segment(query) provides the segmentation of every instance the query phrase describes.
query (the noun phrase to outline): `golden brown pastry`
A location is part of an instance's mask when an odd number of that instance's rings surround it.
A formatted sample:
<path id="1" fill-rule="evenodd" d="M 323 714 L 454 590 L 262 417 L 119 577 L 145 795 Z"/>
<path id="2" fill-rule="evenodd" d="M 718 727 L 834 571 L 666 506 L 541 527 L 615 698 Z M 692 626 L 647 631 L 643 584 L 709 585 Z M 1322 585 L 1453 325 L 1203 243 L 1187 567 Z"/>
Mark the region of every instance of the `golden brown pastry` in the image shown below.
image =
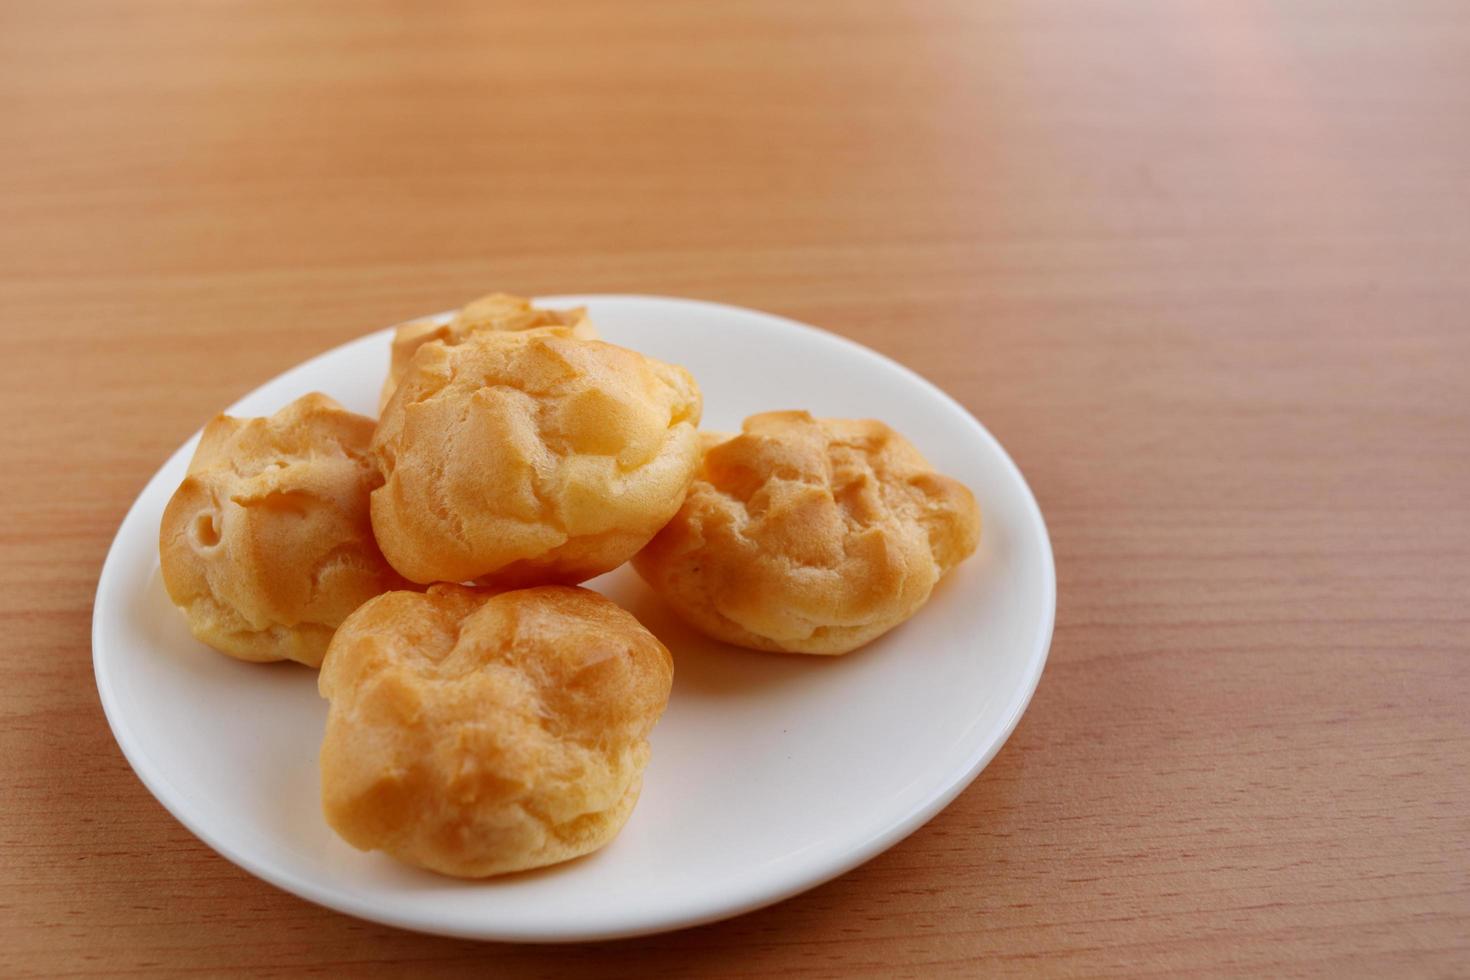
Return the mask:
<path id="1" fill-rule="evenodd" d="M 347 411 L 327 396 L 315 392 L 298 399 L 269 418 L 240 419 L 222 415 L 206 425 L 186 477 L 166 507 L 160 528 L 160 555 L 164 583 L 173 602 L 184 610 L 194 636 L 223 653 L 248 661 L 294 660 L 309 666 L 319 666 L 335 627 L 361 603 L 385 591 L 406 585 L 385 562 L 372 537 L 369 516 L 369 494 L 381 481 L 368 452 L 374 421 Z"/>
<path id="2" fill-rule="evenodd" d="M 637 572 L 691 625 L 715 639 L 760 650 L 839 655 L 865 644 L 912 616 L 927 600 L 940 576 L 976 550 L 981 516 L 971 492 L 959 482 L 935 472 L 909 442 L 880 421 L 814 418 L 803 411 L 761 413 L 745 420 L 742 433 L 707 447 L 699 474 L 678 514 L 633 561 Z"/>
<path id="3" fill-rule="evenodd" d="M 467 336 L 480 331 L 513 331 L 539 330 L 582 339 L 597 339 L 597 333 L 584 307 L 556 311 L 537 308 L 527 299 L 503 293 L 494 293 L 475 300 L 463 307 L 447 323 L 437 323 L 431 320 L 418 320 L 403 325 L 396 330 L 391 349 L 390 369 L 380 397 L 380 411 L 388 402 L 415 351 L 424 344 L 437 339 L 451 345 L 462 342 Z"/>
<path id="4" fill-rule="evenodd" d="M 573 584 L 612 569 L 634 555 L 677 510 L 698 462 L 699 390 L 687 371 L 608 344 L 545 333 L 491 333 L 472 334 L 459 344 L 429 343 L 418 350 L 380 421 L 372 446 L 386 483 L 372 494 L 372 524 L 383 553 L 401 574 L 419 583 L 474 581 L 504 587 L 554 582 Z"/>
<path id="5" fill-rule="evenodd" d="M 364 605 L 338 629 L 319 677 L 319 692 L 331 702 L 320 758 L 323 806 L 328 823 L 355 848 L 381 850 L 404 862 L 454 876 L 481 877 L 553 864 L 594 851 L 616 836 L 636 804 L 650 752 L 647 737 L 668 702 L 674 665 L 667 649 L 630 614 L 596 593 L 578 588 L 547 586 L 496 594 L 453 585 L 436 585 L 425 593 L 391 592 Z"/>

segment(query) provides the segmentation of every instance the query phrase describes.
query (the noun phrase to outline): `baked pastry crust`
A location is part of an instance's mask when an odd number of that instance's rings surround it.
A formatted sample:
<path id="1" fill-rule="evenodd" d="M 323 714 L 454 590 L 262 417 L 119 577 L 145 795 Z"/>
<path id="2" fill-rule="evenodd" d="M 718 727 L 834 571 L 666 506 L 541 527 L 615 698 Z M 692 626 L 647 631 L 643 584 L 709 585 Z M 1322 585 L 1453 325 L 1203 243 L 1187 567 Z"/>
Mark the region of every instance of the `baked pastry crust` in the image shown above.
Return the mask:
<path id="1" fill-rule="evenodd" d="M 185 478 L 165 509 L 160 528 L 160 556 L 164 583 L 172 601 L 184 611 L 194 636 L 217 650 L 246 661 L 294 660 L 312 667 L 319 665 L 336 626 L 366 599 L 406 584 L 387 564 L 374 541 L 369 520 L 369 493 L 382 481 L 368 454 L 374 420 L 347 411 L 324 394 L 312 392 L 267 418 L 242 419 L 221 415 L 206 426 Z"/>
<path id="2" fill-rule="evenodd" d="M 637 801 L 650 752 L 647 737 L 668 702 L 674 668 L 669 652 L 633 616 L 595 592 L 553 585 L 500 593 L 439 584 L 424 593 L 390 592 L 360 607 L 337 631 L 319 678 L 319 690 L 331 703 L 320 757 L 323 807 L 328 823 L 355 848 L 381 850 L 402 861 L 449 875 L 480 877 L 539 867 L 587 854 L 617 835 Z"/>
<path id="3" fill-rule="evenodd" d="M 697 466 L 700 393 L 689 372 L 613 345 L 538 332 L 473 334 L 455 346 L 433 341 L 417 350 L 398 390 L 385 409 L 372 444 L 385 483 L 372 494 L 372 524 L 383 553 L 402 575 L 419 583 L 473 581 L 501 587 L 548 583 L 573 584 L 615 568 L 636 553 L 677 510 Z"/>
<path id="4" fill-rule="evenodd" d="M 448 322 L 440 323 L 430 320 L 412 321 L 397 328 L 391 347 L 390 367 L 380 395 L 379 412 L 385 407 L 414 354 L 423 344 L 438 340 L 450 345 L 461 343 L 466 337 L 478 332 L 517 332 L 534 330 L 583 339 L 597 339 L 598 335 L 584 307 L 560 310 L 536 308 L 529 299 L 503 293 L 493 293 L 466 304 Z"/>
<path id="5" fill-rule="evenodd" d="M 759 650 L 837 655 L 862 646 L 910 617 L 926 602 L 939 578 L 977 548 L 981 514 L 970 491 L 957 481 L 936 472 L 907 440 L 880 421 L 816 418 L 801 410 L 752 415 L 735 437 L 709 439 L 699 473 L 678 513 L 633 561 L 636 571 L 691 625 L 715 639 Z"/>

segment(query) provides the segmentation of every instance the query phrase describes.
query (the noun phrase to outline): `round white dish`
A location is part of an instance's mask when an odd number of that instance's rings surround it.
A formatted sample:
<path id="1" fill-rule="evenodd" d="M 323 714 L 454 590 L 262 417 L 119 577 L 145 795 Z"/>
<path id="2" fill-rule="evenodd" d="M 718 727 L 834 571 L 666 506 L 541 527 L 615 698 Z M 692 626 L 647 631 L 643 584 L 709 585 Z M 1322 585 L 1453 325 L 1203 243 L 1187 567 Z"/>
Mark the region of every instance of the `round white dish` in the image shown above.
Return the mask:
<path id="1" fill-rule="evenodd" d="M 621 835 L 599 853 L 549 869 L 479 882 L 450 879 L 399 865 L 381 854 L 358 852 L 332 834 L 320 814 L 317 757 L 327 706 L 316 694 L 316 672 L 293 664 L 251 665 L 214 653 L 193 639 L 162 588 L 156 539 L 162 510 L 185 472 L 198 435 L 178 450 L 150 481 L 123 521 L 101 573 L 94 610 L 93 653 L 99 694 L 118 743 L 144 783 L 173 815 L 220 854 L 274 885 L 332 909 L 394 926 L 461 937 L 516 941 L 571 941 L 633 936 L 713 921 L 773 903 L 840 875 L 904 838 L 948 804 L 996 754 L 1020 718 L 1042 673 L 1052 633 L 1055 603 L 1054 563 L 1042 516 L 1019 471 L 993 437 L 959 405 L 921 377 L 856 343 L 776 316 L 710 303 L 641 296 L 561 296 L 542 299 L 543 305 L 587 305 L 603 338 L 689 368 L 705 393 L 704 427 L 736 431 L 744 416 L 768 409 L 805 408 L 820 416 L 879 417 L 910 438 L 937 468 L 969 484 L 981 505 L 984 524 L 980 551 L 946 578 L 919 615 L 867 647 L 838 658 L 768 655 L 703 640 L 678 624 L 627 565 L 588 584 L 633 611 L 675 654 L 676 674 L 670 706 L 652 736 L 652 758 L 639 804 Z M 372 414 L 386 366 L 390 329 L 339 347 L 287 371 L 228 408 L 230 415 L 265 415 L 307 391 L 321 390 L 356 411 Z"/>

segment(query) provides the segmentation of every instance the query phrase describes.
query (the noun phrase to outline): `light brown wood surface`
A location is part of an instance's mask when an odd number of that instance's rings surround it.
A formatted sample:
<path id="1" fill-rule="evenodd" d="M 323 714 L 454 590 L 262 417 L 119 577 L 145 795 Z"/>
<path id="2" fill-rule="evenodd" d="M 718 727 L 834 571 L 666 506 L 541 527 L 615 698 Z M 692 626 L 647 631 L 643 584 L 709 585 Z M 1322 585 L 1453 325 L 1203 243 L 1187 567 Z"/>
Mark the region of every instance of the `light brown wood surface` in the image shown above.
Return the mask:
<path id="1" fill-rule="evenodd" d="M 1442 976 L 1470 974 L 1470 4 L 1459 3 L 693 2 L 79 4 L 13 0 L 0 7 L 0 845 L 0 974 L 422 973 L 764 977 L 1190 973 Z M 956 396 L 1006 444 L 1034 487 L 1053 533 L 1061 595 L 1052 657 L 1028 714 L 994 764 L 935 821 L 869 865 L 797 899 L 723 924 L 642 940 L 575 948 L 502 947 L 413 935 L 326 912 L 255 880 L 197 842 L 142 788 L 111 739 L 92 681 L 89 634 L 93 591 L 110 537 L 145 479 L 218 408 L 307 355 L 412 315 L 445 308 L 490 289 L 664 293 L 746 304 L 822 325 L 900 359 Z"/>

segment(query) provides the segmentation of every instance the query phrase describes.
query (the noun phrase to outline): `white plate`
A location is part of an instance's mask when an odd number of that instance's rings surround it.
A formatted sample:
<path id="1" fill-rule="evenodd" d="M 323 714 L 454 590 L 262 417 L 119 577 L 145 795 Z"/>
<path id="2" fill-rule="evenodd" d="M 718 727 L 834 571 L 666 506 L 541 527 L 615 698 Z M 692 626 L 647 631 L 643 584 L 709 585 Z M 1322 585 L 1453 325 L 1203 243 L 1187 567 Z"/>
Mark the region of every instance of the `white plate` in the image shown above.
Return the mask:
<path id="1" fill-rule="evenodd" d="M 706 642 L 678 625 L 627 566 L 589 583 L 639 616 L 675 652 L 676 674 L 671 702 L 652 738 L 652 758 L 639 804 L 622 834 L 601 852 L 551 869 L 481 882 L 458 881 L 401 866 L 378 853 L 359 853 L 333 835 L 320 815 L 317 758 L 327 705 L 316 694 L 316 673 L 292 664 L 250 665 L 219 655 L 193 640 L 162 588 L 156 542 L 162 510 L 184 473 L 198 436 L 183 445 L 151 480 L 125 518 L 102 571 L 95 604 L 93 646 L 98 691 L 118 742 L 147 787 L 191 831 L 241 868 L 304 898 L 362 918 L 433 933 L 497 940 L 566 941 L 631 936 L 714 921 L 781 900 L 852 869 L 905 837 L 951 801 L 995 755 L 1019 719 L 1041 675 L 1053 628 L 1055 581 L 1050 545 L 1039 509 L 1017 469 L 997 442 L 959 404 L 907 369 L 850 341 L 774 316 L 716 304 L 636 296 L 565 296 L 544 299 L 550 305 L 586 304 L 604 338 L 689 368 L 703 388 L 707 428 L 734 430 L 745 416 L 768 409 L 805 408 L 823 416 L 879 417 L 909 437 L 939 469 L 968 483 L 981 503 L 984 525 L 980 551 L 944 580 L 919 615 L 866 648 L 840 658 L 765 655 Z M 323 390 L 351 409 L 372 414 L 386 365 L 390 330 L 340 346 L 277 377 L 229 408 L 231 415 L 267 415 L 304 392 Z"/>

